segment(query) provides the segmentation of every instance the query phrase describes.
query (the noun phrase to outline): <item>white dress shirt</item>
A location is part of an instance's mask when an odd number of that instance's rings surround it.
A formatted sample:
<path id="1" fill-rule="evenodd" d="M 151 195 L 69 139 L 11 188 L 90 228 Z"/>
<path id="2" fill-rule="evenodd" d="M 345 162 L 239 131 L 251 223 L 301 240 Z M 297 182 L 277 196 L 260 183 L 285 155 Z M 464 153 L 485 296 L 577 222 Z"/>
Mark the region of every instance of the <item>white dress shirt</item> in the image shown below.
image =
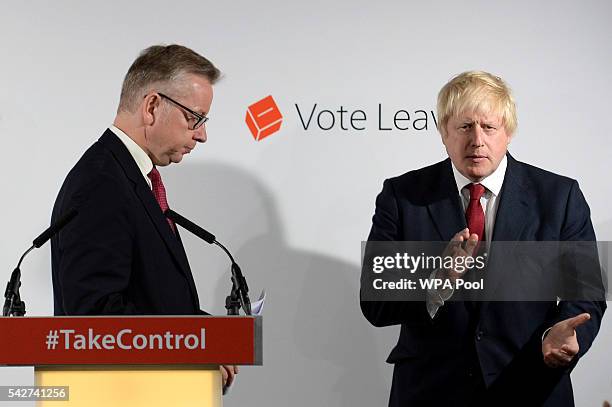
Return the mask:
<path id="1" fill-rule="evenodd" d="M 124 132 L 120 129 L 113 125 L 112 124 L 109 128 L 122 142 L 126 147 L 136 163 L 145 180 L 152 190 L 152 183 L 148 176 L 153 168 L 153 162 L 144 150 L 132 139 Z"/>

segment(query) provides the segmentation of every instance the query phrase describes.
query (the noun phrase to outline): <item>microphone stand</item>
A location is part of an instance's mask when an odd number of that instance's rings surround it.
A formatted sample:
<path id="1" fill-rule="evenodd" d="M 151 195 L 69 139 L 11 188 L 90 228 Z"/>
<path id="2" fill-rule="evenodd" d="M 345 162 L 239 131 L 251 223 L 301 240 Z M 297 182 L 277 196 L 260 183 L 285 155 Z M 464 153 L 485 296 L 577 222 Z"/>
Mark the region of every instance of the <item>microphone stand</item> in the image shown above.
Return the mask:
<path id="1" fill-rule="evenodd" d="M 223 250 L 231 260 L 232 288 L 229 296 L 226 297 L 226 307 L 228 315 L 239 315 L 239 311 L 241 306 L 246 315 L 252 315 L 251 304 L 248 295 L 248 286 L 240 268 L 229 251 L 220 243 L 216 239 L 214 235 L 195 224 L 169 208 L 164 213 L 166 217 L 187 230 L 210 244 L 215 244 Z"/>
<path id="2" fill-rule="evenodd" d="M 3 309 L 3 316 L 23 316 L 26 314 L 25 303 L 21 300 L 19 290 L 21 283 L 21 275 L 20 266 L 24 258 L 29 252 L 35 248 L 33 244 L 21 257 L 17 266 L 12 273 L 5 291 L 5 301 Z"/>
<path id="3" fill-rule="evenodd" d="M 241 307 L 245 312 L 246 315 L 252 315 L 251 304 L 248 295 L 248 286 L 239 266 L 234 260 L 232 255 L 230 253 L 222 244 L 215 240 L 214 243 L 226 252 L 231 261 L 232 283 L 231 293 L 226 298 L 226 303 L 225 307 L 227 310 L 227 315 L 239 315 L 239 311 Z"/>
<path id="4" fill-rule="evenodd" d="M 26 312 L 25 307 L 25 303 L 21 300 L 19 290 L 21 283 L 21 275 L 20 266 L 26 255 L 35 248 L 39 248 L 64 227 L 75 218 L 78 212 L 75 208 L 71 208 L 58 220 L 35 239 L 33 240 L 32 245 L 21 257 L 17 266 L 11 274 L 11 278 L 8 283 L 5 292 L 5 301 L 2 316 L 24 316 Z"/>

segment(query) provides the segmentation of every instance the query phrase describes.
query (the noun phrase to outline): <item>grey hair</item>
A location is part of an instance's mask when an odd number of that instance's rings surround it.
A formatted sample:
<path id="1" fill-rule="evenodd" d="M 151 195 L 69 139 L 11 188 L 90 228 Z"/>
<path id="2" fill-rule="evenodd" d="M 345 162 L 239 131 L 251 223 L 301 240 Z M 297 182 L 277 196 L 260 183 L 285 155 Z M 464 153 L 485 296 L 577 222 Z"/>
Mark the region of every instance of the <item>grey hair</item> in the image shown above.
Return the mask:
<path id="1" fill-rule="evenodd" d="M 134 112 L 140 101 L 153 85 L 165 90 L 176 84 L 180 83 L 182 78 L 187 74 L 194 74 L 206 78 L 212 85 L 220 78 L 221 72 L 209 60 L 190 49 L 180 45 L 173 44 L 168 46 L 156 45 L 144 49 L 130 67 L 123 81 L 118 112 L 125 111 Z"/>

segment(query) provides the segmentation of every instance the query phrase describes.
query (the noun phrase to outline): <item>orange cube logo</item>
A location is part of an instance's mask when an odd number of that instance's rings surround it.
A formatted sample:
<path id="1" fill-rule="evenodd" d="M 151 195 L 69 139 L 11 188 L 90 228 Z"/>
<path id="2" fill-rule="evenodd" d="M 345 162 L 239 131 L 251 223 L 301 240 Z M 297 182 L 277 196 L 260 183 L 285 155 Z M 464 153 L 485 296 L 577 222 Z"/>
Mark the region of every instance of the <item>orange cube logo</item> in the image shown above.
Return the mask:
<path id="1" fill-rule="evenodd" d="M 278 131 L 282 123 L 282 115 L 271 95 L 270 95 L 249 106 L 247 110 L 245 120 L 248 127 L 255 140 L 259 141 L 268 136 Z"/>

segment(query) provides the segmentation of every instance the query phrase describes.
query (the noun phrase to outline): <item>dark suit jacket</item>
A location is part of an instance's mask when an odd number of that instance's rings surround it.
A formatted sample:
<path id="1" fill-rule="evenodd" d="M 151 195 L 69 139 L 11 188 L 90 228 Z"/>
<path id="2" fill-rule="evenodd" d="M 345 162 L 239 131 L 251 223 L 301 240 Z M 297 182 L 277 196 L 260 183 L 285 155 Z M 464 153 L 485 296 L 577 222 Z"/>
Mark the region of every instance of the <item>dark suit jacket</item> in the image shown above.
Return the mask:
<path id="1" fill-rule="evenodd" d="M 52 223 L 71 208 L 78 209 L 78 216 L 51 240 L 54 301 L 55 315 L 152 314 L 200 314 L 199 303 L 195 285 L 185 252 L 178 236 L 174 235 L 150 189 L 129 151 L 114 133 L 108 129 L 97 142 L 89 148 L 67 176 L 56 200 L 52 216 Z"/>
<path id="2" fill-rule="evenodd" d="M 387 360 L 395 365 L 389 406 L 465 406 L 480 400 L 483 405 L 558 406 L 574 406 L 569 373 L 571 369 L 549 369 L 544 365 L 541 350 L 541 338 L 544 331 L 559 321 L 586 312 L 591 313 L 591 320 L 577 329 L 581 356 L 587 351 L 597 333 L 606 304 L 602 302 L 490 302 L 482 303 L 476 313 L 462 302 L 448 302 L 440 308 L 433 319 L 429 316 L 424 302 L 371 302 L 361 301 L 363 315 L 375 326 L 401 325 L 399 340 Z M 508 153 L 508 164 L 497 210 L 493 241 L 595 241 L 589 209 L 576 181 L 516 161 Z M 449 158 L 439 163 L 385 181 L 382 192 L 378 196 L 369 241 L 449 241 L 454 234 L 467 226 Z"/>

